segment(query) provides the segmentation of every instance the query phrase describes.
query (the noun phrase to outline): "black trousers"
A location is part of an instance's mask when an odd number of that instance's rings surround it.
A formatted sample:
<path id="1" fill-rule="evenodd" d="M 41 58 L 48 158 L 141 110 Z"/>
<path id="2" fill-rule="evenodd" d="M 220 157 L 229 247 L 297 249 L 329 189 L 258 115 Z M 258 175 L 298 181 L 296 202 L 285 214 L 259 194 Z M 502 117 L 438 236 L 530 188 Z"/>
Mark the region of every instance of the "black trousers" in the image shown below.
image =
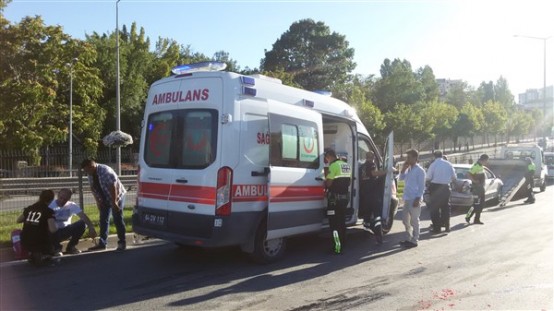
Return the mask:
<path id="1" fill-rule="evenodd" d="M 466 218 L 471 219 L 471 218 L 475 213 L 475 220 L 474 218 L 475 223 L 480 221 L 480 216 L 484 206 L 485 202 L 485 192 L 484 185 L 480 184 L 474 183 L 472 187 L 472 192 L 474 196 L 477 196 L 477 199 L 475 200 L 473 205 L 468 212 L 466 216 Z"/>
<path id="2" fill-rule="evenodd" d="M 327 196 L 328 203 L 327 210 L 327 214 L 331 231 L 332 232 L 336 230 L 339 236 L 339 239 L 343 248 L 346 241 L 346 226 L 345 222 L 346 210 L 349 200 L 350 195 L 346 194 L 340 195 L 332 193 L 328 193 Z M 335 244 L 333 239 L 331 239 L 332 245 L 334 249 Z"/>
<path id="3" fill-rule="evenodd" d="M 534 202 L 535 200 L 534 191 L 533 193 L 534 183 L 534 177 L 532 176 L 527 176 L 526 179 L 527 179 L 528 187 L 528 197 L 527 201 L 530 202 Z"/>
<path id="4" fill-rule="evenodd" d="M 429 204 L 430 212 L 433 228 L 435 230 L 439 230 L 443 226 L 449 228 L 450 220 L 450 203 L 449 203 L 451 192 L 449 185 L 433 183 L 431 183 L 429 187 L 430 195 L 430 200 Z"/>

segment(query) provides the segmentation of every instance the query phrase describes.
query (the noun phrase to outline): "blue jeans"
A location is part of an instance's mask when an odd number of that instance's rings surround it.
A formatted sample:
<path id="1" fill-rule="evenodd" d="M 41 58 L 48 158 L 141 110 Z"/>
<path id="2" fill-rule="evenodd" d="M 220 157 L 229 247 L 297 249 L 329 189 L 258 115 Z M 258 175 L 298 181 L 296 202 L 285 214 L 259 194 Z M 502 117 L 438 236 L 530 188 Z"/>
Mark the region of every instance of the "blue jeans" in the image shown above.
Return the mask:
<path id="1" fill-rule="evenodd" d="M 69 243 L 67 245 L 67 249 L 71 249 L 77 245 L 86 228 L 85 222 L 82 220 L 78 221 L 58 230 L 54 234 L 54 246 L 59 249 L 61 249 L 60 242 L 70 239 Z"/>
<path id="2" fill-rule="evenodd" d="M 126 231 L 124 222 L 123 217 L 123 209 L 125 201 L 125 195 L 123 195 L 120 200 L 119 203 L 120 208 L 119 212 L 114 212 L 111 206 L 103 206 L 99 207 L 100 217 L 99 224 L 100 228 L 100 232 L 99 245 L 107 246 L 107 240 L 109 229 L 110 215 L 112 215 L 114 223 L 116 227 L 117 235 L 120 243 L 124 243 L 126 240 L 125 235 Z"/>

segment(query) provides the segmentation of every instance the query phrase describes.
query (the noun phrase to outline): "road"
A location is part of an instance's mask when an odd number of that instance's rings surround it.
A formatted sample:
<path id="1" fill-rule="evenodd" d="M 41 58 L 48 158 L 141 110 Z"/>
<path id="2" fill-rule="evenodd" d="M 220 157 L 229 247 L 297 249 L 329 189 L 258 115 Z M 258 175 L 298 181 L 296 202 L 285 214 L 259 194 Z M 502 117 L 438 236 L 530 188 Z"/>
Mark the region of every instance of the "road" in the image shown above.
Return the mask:
<path id="1" fill-rule="evenodd" d="M 462 211 L 457 211 L 451 220 L 452 230 L 449 234 L 430 235 L 427 228 L 430 223 L 427 210 L 423 213 L 421 241 L 419 247 L 407 250 L 397 247 L 403 236 L 399 214 L 390 235 L 385 236 L 385 245 L 377 246 L 367 232 L 357 228 L 349 229 L 349 243 L 344 255 L 328 254 L 328 234 L 291 238 L 287 255 L 281 262 L 269 265 L 255 265 L 236 248 L 213 250 L 181 249 L 174 245 L 153 239 L 121 253 L 111 251 L 65 256 L 57 266 L 35 268 L 25 262 L 5 263 L 0 266 L 0 309 L 83 310 L 107 309 L 136 310 L 176 309 L 181 310 L 366 310 L 490 310 L 494 309 L 545 310 L 553 308 L 553 212 L 554 186 L 549 186 L 546 192 L 537 194 L 537 203 L 524 206 L 519 200 L 504 207 L 488 207 L 481 217 L 485 225 L 465 225 Z"/>

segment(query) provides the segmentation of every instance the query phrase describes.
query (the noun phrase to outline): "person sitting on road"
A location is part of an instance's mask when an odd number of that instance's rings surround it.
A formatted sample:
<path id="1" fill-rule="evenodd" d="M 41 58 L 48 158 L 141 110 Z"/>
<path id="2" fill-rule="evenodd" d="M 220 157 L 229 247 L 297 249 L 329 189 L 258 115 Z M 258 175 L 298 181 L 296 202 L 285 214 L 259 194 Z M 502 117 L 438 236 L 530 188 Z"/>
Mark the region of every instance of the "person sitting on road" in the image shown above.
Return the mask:
<path id="1" fill-rule="evenodd" d="M 48 206 L 54 198 L 54 192 L 51 190 L 43 190 L 40 194 L 38 202 L 23 209 L 23 213 L 17 218 L 17 223 L 24 223 L 21 235 L 21 242 L 24 248 L 29 251 L 30 257 L 29 261 L 34 264 L 41 265 L 50 259 L 53 254 L 53 247 L 51 235 L 57 231 L 55 220 L 54 213 Z"/>
<path id="2" fill-rule="evenodd" d="M 57 199 L 53 201 L 48 207 L 54 211 L 56 223 L 58 229 L 54 235 L 55 252 L 60 252 L 62 248 L 61 242 L 69 239 L 70 240 L 66 247 L 66 253 L 71 254 L 77 254 L 81 252 L 76 247 L 87 226 L 89 230 L 89 236 L 94 239 L 97 235 L 96 231 L 91 221 L 81 208 L 74 202 L 70 201 L 73 192 L 65 187 L 58 192 Z M 81 219 L 76 222 L 72 223 L 72 215 L 76 215 Z"/>

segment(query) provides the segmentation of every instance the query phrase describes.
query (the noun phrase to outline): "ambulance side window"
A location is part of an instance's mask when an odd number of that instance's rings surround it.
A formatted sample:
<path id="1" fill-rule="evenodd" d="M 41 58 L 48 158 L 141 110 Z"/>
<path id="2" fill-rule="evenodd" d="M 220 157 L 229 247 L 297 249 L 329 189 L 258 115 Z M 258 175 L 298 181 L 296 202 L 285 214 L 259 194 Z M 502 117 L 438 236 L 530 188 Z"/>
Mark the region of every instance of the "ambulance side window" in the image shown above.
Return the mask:
<path id="1" fill-rule="evenodd" d="M 270 130 L 271 134 L 270 145 L 271 165 L 276 166 L 304 168 L 310 168 L 315 169 L 319 168 L 319 137 L 316 124 L 305 120 L 294 119 L 276 115 L 270 115 Z"/>

